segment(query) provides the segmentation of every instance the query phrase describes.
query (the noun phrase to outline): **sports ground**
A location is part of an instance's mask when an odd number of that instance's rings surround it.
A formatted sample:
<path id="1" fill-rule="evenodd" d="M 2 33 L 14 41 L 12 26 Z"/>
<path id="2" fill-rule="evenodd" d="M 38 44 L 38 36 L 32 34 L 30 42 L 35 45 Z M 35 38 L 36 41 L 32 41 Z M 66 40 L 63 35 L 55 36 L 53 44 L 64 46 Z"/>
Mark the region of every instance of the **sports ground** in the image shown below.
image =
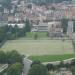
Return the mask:
<path id="1" fill-rule="evenodd" d="M 23 54 L 32 56 L 37 55 L 55 55 L 68 54 L 72 54 L 73 52 L 73 48 L 71 40 L 64 40 L 66 41 L 58 40 L 31 40 L 19 39 L 17 40 L 11 40 L 6 42 L 1 49 L 2 50 L 7 51 L 16 50 L 21 53 Z"/>

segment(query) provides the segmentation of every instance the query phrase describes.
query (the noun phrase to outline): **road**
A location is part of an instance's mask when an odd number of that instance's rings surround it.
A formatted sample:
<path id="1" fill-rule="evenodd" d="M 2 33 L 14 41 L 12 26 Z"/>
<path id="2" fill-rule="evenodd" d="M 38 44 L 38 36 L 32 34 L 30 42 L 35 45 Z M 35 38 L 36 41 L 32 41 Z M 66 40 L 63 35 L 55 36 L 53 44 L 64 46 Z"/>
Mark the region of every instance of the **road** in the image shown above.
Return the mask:
<path id="1" fill-rule="evenodd" d="M 27 75 L 30 68 L 30 66 L 32 62 L 33 61 L 31 61 L 26 58 L 25 57 L 23 61 L 24 65 L 23 74 L 21 75 Z"/>

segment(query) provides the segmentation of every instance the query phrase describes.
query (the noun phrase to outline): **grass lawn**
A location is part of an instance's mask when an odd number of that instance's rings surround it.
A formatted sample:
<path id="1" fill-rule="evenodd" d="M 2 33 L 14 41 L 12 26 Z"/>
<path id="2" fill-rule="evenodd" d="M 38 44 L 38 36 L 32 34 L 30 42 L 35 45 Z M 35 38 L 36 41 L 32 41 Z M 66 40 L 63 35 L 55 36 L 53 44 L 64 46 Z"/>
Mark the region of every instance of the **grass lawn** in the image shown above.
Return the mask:
<path id="1" fill-rule="evenodd" d="M 55 55 L 68 54 L 73 54 L 73 49 L 71 40 L 67 40 L 63 42 L 62 40 L 29 40 L 20 39 L 16 40 L 11 40 L 10 42 L 10 40 L 6 42 L 0 50 L 9 51 L 13 50 L 17 50 L 19 52 L 23 54 L 32 56 L 35 55 Z"/>
<path id="2" fill-rule="evenodd" d="M 75 56 L 72 54 L 66 54 L 62 55 L 48 55 L 36 56 L 30 56 L 29 59 L 34 60 L 32 61 L 38 60 L 42 62 L 46 62 L 55 61 L 61 61 L 66 59 L 73 58 Z"/>
<path id="3" fill-rule="evenodd" d="M 34 35 L 37 34 L 38 36 L 38 38 L 48 38 L 47 33 L 48 32 L 27 32 L 26 34 L 26 38 L 34 38 Z"/>

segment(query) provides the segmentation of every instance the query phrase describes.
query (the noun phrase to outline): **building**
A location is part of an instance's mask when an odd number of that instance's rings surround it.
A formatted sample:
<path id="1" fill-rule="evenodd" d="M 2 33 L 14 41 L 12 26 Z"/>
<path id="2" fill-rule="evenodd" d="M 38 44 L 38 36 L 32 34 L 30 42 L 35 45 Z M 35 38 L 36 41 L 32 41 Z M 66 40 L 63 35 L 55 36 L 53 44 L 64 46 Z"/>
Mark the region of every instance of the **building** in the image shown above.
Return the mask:
<path id="1" fill-rule="evenodd" d="M 48 32 L 48 23 L 41 23 L 38 25 L 33 25 L 32 30 L 31 28 L 31 32 Z"/>
<path id="2" fill-rule="evenodd" d="M 47 23 L 49 24 L 49 28 L 48 26 L 49 30 L 48 28 L 49 34 L 49 36 L 52 37 L 62 37 L 63 35 L 63 28 L 61 26 L 61 22 L 57 21 L 55 21 Z"/>
<path id="3" fill-rule="evenodd" d="M 16 25 L 20 28 L 23 28 L 25 25 L 25 23 L 8 23 L 8 27 L 9 26 L 15 27 Z"/>
<path id="4" fill-rule="evenodd" d="M 62 37 L 63 33 L 63 28 L 61 26 L 61 22 L 55 21 L 51 22 L 45 23 L 40 23 L 37 25 L 33 25 L 32 29 L 30 30 L 33 32 L 49 32 L 49 36 L 53 37 L 51 36 L 58 37 Z"/>

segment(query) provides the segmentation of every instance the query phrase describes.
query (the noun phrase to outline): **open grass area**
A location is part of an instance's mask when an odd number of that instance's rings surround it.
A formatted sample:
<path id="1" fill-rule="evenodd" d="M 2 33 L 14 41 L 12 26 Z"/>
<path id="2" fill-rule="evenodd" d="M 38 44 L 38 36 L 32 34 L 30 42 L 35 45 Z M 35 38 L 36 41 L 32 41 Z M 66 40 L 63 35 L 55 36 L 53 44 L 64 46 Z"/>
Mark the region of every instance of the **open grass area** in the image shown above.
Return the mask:
<path id="1" fill-rule="evenodd" d="M 7 51 L 16 50 L 21 53 L 27 55 L 33 56 L 34 55 L 55 55 L 68 54 L 73 54 L 73 49 L 71 40 L 64 40 L 66 41 L 58 40 L 31 40 L 20 39 L 16 40 L 10 40 L 5 43 L 1 49 L 2 50 Z"/>
<path id="2" fill-rule="evenodd" d="M 34 38 L 34 35 L 37 34 L 38 38 L 48 38 L 48 33 L 46 32 L 27 32 L 26 34 L 26 38 Z"/>
<path id="3" fill-rule="evenodd" d="M 40 62 L 44 62 L 57 61 L 62 61 L 66 59 L 73 58 L 75 56 L 72 54 L 65 54 L 61 55 L 48 55 L 36 56 L 30 56 L 29 59 L 34 61 L 37 60 L 42 61 Z"/>

